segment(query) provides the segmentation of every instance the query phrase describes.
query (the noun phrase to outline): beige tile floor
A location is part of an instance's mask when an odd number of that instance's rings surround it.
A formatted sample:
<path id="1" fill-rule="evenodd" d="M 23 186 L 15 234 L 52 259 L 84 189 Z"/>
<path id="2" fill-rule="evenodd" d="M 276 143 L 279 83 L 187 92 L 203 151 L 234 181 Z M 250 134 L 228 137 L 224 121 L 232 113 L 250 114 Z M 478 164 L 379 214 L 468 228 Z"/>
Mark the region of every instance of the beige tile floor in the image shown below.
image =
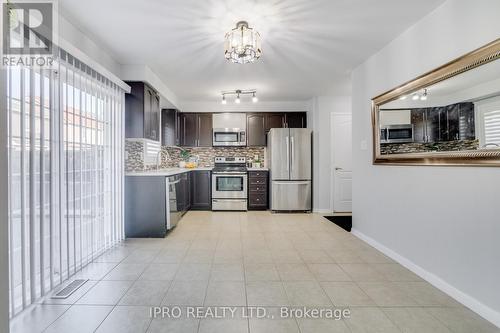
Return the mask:
<path id="1" fill-rule="evenodd" d="M 316 214 L 271 214 L 267 212 L 229 213 L 193 212 L 184 216 L 179 225 L 164 239 L 129 239 L 101 256 L 77 275 L 90 280 L 67 300 L 54 300 L 47 297 L 14 319 L 11 324 L 12 332 L 218 332 L 302 332 L 500 332 L 500 330 L 375 249 Z M 238 310 L 235 318 L 213 319 L 180 318 L 176 319 L 150 318 L 150 306 L 234 306 Z M 296 318 L 280 318 L 279 311 L 281 306 L 319 308 L 349 308 L 352 316 L 343 320 Z M 274 319 L 241 316 L 251 306 L 262 306 Z"/>

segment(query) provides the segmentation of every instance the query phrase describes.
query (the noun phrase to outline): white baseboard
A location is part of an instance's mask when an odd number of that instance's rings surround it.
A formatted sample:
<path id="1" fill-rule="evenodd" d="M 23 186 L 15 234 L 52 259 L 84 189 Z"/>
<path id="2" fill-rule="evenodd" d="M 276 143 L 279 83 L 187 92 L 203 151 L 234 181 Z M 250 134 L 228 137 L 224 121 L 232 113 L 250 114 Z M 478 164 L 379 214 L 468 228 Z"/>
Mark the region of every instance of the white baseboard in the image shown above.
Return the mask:
<path id="1" fill-rule="evenodd" d="M 324 214 L 333 214 L 333 212 L 331 210 L 327 209 L 313 209 L 313 213 Z"/>
<path id="2" fill-rule="evenodd" d="M 500 313 L 482 303 L 473 297 L 461 291 L 448 283 L 439 277 L 417 265 L 408 259 L 402 256 L 371 238 L 371 237 L 365 235 L 358 230 L 352 228 L 351 233 L 372 246 L 405 267 L 425 280 L 434 286 L 447 294 L 479 315 L 492 323 L 498 327 L 500 327 Z"/>

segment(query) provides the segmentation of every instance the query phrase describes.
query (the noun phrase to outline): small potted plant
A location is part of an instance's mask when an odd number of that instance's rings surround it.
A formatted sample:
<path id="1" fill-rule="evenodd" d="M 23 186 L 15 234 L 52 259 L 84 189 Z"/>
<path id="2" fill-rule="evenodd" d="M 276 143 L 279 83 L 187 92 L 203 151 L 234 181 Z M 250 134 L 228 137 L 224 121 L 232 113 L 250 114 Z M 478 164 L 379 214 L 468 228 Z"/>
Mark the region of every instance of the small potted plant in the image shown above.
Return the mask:
<path id="1" fill-rule="evenodd" d="M 256 156 L 253 162 L 253 167 L 256 168 L 260 168 L 261 166 L 261 162 L 258 156 Z"/>
<path id="2" fill-rule="evenodd" d="M 186 166 L 186 161 L 188 161 L 190 157 L 190 154 L 188 150 L 182 149 L 181 148 L 180 156 L 182 160 L 180 161 L 179 162 L 179 167 L 181 168 L 185 168 Z"/>

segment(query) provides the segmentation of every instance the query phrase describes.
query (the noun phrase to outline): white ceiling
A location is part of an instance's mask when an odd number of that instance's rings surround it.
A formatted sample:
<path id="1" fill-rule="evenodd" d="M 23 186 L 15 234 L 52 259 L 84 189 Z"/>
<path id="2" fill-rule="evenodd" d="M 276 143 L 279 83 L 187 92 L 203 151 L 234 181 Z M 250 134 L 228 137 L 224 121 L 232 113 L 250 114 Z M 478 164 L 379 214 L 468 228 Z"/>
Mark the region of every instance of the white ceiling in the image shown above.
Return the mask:
<path id="1" fill-rule="evenodd" d="M 63 13 L 74 24 L 98 43 L 106 46 L 120 64 L 144 64 L 149 66 L 180 99 L 198 101 L 218 100 L 221 90 L 246 89 L 257 89 L 261 101 L 305 100 L 317 95 L 348 94 L 350 89 L 349 78 L 351 70 L 445 0 L 253 0 L 60 0 L 59 4 Z M 261 34 L 263 43 L 263 55 L 257 63 L 241 65 L 229 63 L 224 59 L 223 52 L 224 35 L 240 20 L 245 20 Z"/>

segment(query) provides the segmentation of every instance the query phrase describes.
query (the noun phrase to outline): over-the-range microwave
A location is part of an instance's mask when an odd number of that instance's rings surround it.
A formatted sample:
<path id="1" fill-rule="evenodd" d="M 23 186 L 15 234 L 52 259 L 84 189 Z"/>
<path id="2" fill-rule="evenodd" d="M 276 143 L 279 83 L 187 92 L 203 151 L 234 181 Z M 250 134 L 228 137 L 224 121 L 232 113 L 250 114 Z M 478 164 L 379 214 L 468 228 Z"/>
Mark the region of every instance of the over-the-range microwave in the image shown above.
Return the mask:
<path id="1" fill-rule="evenodd" d="M 386 125 L 380 128 L 380 143 L 409 143 L 414 142 L 414 124 L 403 124 L 401 125 Z"/>
<path id="2" fill-rule="evenodd" d="M 246 146 L 246 132 L 244 129 L 236 128 L 213 128 L 213 146 Z"/>

